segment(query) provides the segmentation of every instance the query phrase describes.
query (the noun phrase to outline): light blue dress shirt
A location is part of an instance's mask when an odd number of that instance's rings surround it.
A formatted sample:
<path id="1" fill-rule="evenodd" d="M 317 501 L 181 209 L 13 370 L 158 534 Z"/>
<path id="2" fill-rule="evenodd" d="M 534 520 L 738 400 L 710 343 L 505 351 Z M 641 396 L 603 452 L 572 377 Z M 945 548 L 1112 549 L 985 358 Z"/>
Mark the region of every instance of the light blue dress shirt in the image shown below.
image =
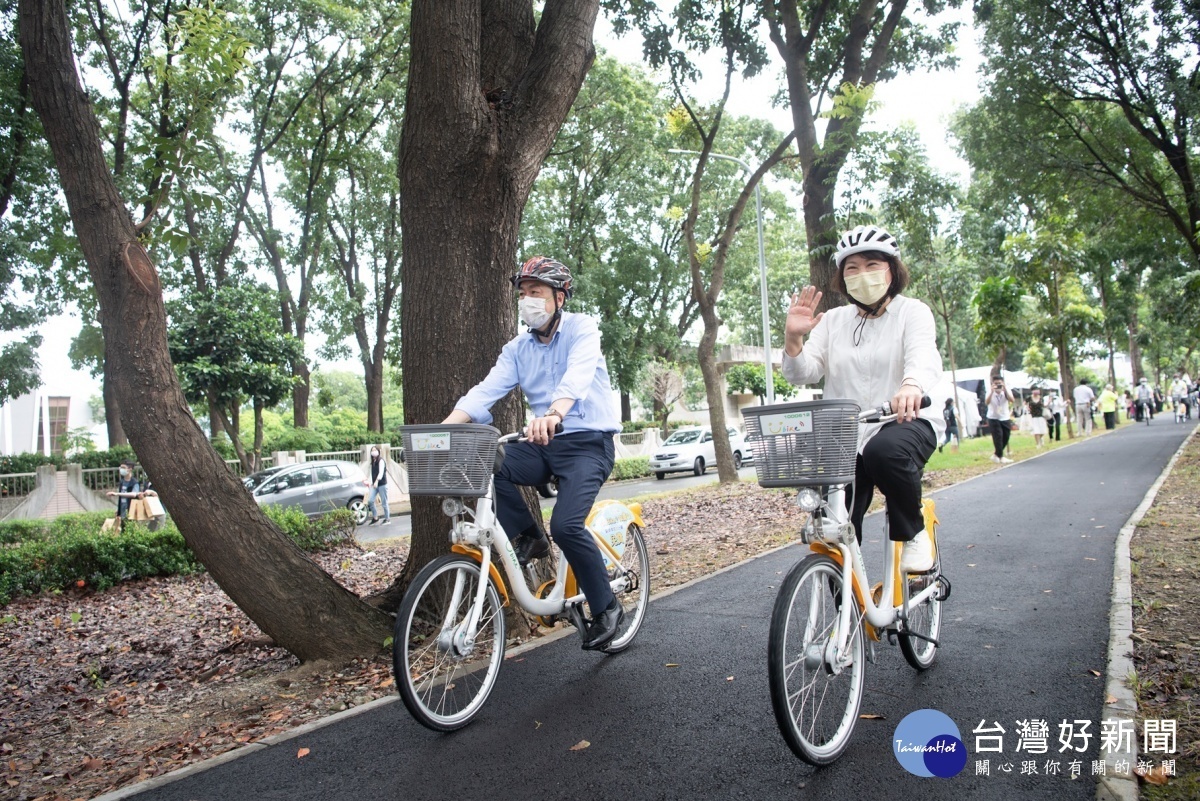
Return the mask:
<path id="1" fill-rule="evenodd" d="M 474 422 L 487 424 L 492 422 L 491 407 L 518 385 L 523 391 L 534 414 L 543 417 L 554 400 L 569 398 L 574 400 L 574 405 L 563 421 L 563 433 L 594 431 L 613 433 L 621 431 L 620 414 L 611 387 L 597 322 L 589 316 L 564 311 L 558 328 L 548 344 L 542 344 L 533 333 L 523 333 L 506 343 L 495 365 L 486 378 L 459 400 L 455 408 L 467 414 Z"/>

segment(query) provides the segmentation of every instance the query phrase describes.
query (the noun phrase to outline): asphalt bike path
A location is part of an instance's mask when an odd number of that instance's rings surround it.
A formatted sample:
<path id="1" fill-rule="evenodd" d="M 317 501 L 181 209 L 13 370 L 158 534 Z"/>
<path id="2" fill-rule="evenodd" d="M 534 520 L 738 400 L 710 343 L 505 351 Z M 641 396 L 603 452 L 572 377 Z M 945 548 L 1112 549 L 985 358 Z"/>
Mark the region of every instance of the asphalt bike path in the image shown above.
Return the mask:
<path id="1" fill-rule="evenodd" d="M 898 648 L 881 643 L 867 669 L 862 715 L 847 752 L 832 766 L 815 770 L 793 756 L 776 730 L 767 687 L 766 652 L 770 613 L 781 578 L 807 552 L 803 546 L 786 547 L 653 601 L 640 635 L 628 652 L 610 658 L 581 651 L 574 635 L 506 660 L 490 699 L 473 724 L 454 734 L 436 734 L 418 725 L 399 702 L 381 705 L 139 794 L 137 799 L 434 799 L 457 798 L 620 799 L 921 797 L 927 799 L 1093 799 L 1097 793 L 1091 762 L 1100 758 L 1109 603 L 1116 536 L 1194 424 L 1174 424 L 1166 418 L 1149 426 L 1130 426 L 936 492 L 944 570 L 954 587 L 944 607 L 939 661 L 922 675 L 909 668 Z M 966 769 L 951 779 L 924 779 L 908 774 L 892 755 L 892 738 L 902 717 L 921 707 L 941 710 L 956 722 L 969 754 Z M 1046 754 L 1017 752 L 1016 720 L 1047 720 Z M 1090 719 L 1092 736 L 1083 752 L 1060 752 L 1059 723 Z M 867 522 L 864 548 L 872 581 L 882 575 L 881 515 Z M 1002 753 L 977 753 L 975 727 L 1003 726 Z M 1021 762 L 1035 760 L 1039 775 L 1021 775 Z M 1044 775 L 1047 759 L 1060 761 L 1059 775 Z M 1071 760 L 1081 761 L 1081 777 L 1068 778 Z M 991 775 L 979 775 L 977 761 L 987 758 Z"/>

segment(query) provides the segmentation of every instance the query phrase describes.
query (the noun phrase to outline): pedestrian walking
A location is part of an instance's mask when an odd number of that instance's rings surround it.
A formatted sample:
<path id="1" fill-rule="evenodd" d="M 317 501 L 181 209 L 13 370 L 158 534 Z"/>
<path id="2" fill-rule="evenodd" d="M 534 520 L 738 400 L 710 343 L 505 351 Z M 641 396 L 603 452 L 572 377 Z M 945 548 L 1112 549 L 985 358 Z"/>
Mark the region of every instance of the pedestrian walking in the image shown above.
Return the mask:
<path id="1" fill-rule="evenodd" d="M 1103 416 L 1106 431 L 1116 429 L 1117 417 L 1117 413 L 1120 400 L 1118 395 L 1114 392 L 1112 384 L 1106 384 L 1103 390 L 1096 400 L 1096 405 Z"/>
<path id="2" fill-rule="evenodd" d="M 1092 420 L 1092 403 L 1095 398 L 1095 393 L 1088 384 L 1088 379 L 1081 379 L 1073 394 L 1078 428 L 1082 436 L 1091 436 L 1093 427 Z"/>
<path id="3" fill-rule="evenodd" d="M 1051 392 L 1050 409 L 1052 416 L 1050 424 L 1052 438 L 1056 441 L 1061 441 L 1064 416 L 1067 410 L 1067 405 L 1059 393 Z"/>
<path id="4" fill-rule="evenodd" d="M 953 436 L 952 452 L 957 452 L 961 441 L 953 398 L 947 398 L 943 411 L 943 418 L 946 423 L 946 428 L 945 439 L 938 448 L 939 452 L 942 452 L 945 445 L 950 444 Z"/>
<path id="5" fill-rule="evenodd" d="M 382 457 L 378 446 L 372 446 L 370 453 L 370 491 L 368 495 L 367 504 L 371 517 L 368 526 L 378 523 L 379 517 L 376 507 L 376 499 L 378 499 L 383 511 L 383 525 L 390 525 L 390 505 L 388 499 L 387 470 L 386 459 Z"/>
<path id="6" fill-rule="evenodd" d="M 1033 388 L 1026 406 L 1030 430 L 1034 437 L 1036 449 L 1041 449 L 1044 445 L 1044 440 L 1048 430 L 1047 418 L 1050 414 L 1049 407 L 1043 400 L 1040 389 Z"/>
<path id="7" fill-rule="evenodd" d="M 992 461 L 998 463 L 1012 463 L 1005 453 L 1011 434 L 1011 405 L 1014 400 L 1012 393 L 1006 386 L 1002 377 L 996 375 L 992 380 L 992 386 L 987 398 L 987 417 L 989 430 L 992 436 L 994 448 Z"/>

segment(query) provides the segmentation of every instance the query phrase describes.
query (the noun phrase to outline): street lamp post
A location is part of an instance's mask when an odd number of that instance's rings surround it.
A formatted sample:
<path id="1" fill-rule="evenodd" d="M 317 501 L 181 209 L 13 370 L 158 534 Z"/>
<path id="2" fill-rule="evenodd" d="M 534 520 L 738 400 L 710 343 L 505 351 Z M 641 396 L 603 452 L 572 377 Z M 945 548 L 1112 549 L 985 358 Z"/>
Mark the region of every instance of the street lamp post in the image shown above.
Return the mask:
<path id="1" fill-rule="evenodd" d="M 774 394 L 769 315 L 767 279 L 760 186 L 760 181 L 755 186 L 755 194 L 759 259 L 762 325 L 764 348 L 764 366 L 767 404 L 774 404 Z M 739 165 L 749 174 L 753 174 L 752 168 L 743 160 L 735 157 L 710 152 L 708 157 L 733 162 Z M 669 149 L 668 153 L 679 154 L 701 155 L 698 151 L 678 149 Z"/>

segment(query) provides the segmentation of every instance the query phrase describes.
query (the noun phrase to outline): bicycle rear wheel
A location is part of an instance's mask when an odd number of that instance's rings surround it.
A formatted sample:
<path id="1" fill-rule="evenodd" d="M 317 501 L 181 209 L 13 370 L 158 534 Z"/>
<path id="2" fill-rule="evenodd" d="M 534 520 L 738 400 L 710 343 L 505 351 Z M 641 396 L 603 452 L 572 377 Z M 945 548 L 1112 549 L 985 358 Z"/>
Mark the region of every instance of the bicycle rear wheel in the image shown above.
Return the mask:
<path id="1" fill-rule="evenodd" d="M 936 660 L 938 648 L 937 641 L 940 635 L 943 588 L 939 588 L 923 602 L 909 608 L 908 617 L 903 629 L 898 632 L 899 647 L 907 662 L 916 670 L 922 671 L 931 667 Z M 933 570 L 923 575 L 911 574 L 907 576 L 909 597 L 913 597 L 938 581 L 940 573 L 940 555 L 938 557 Z"/>
<path id="2" fill-rule="evenodd" d="M 828 556 L 812 554 L 797 564 L 787 575 L 777 596 L 771 620 L 768 655 L 769 684 L 776 721 L 785 740 L 796 756 L 816 766 L 831 764 L 846 750 L 856 724 L 864 687 L 864 635 L 861 616 L 856 608 L 851 615 L 852 630 L 848 639 L 846 660 L 832 653 L 837 636 L 843 579 L 842 567 Z"/>
<path id="3" fill-rule="evenodd" d="M 625 617 L 614 639 L 602 649 L 606 653 L 615 654 L 629 647 L 641 626 L 647 610 L 650 593 L 650 572 L 648 554 L 641 530 L 637 525 L 630 525 L 627 530 L 621 565 L 633 583 L 632 588 L 617 596 L 625 611 Z M 615 577 L 615 571 L 610 569 L 610 579 Z"/>
<path id="4" fill-rule="evenodd" d="M 464 555 L 448 555 L 435 560 L 420 571 L 406 592 L 397 616 L 393 646 L 393 665 L 396 682 L 405 705 L 414 718 L 429 728 L 440 731 L 452 731 L 468 724 L 482 707 L 496 681 L 503 660 L 505 645 L 505 623 L 498 590 L 493 580 L 488 576 L 477 630 L 473 641 L 467 640 L 464 626 L 473 604 L 480 580 L 480 565 Z"/>

